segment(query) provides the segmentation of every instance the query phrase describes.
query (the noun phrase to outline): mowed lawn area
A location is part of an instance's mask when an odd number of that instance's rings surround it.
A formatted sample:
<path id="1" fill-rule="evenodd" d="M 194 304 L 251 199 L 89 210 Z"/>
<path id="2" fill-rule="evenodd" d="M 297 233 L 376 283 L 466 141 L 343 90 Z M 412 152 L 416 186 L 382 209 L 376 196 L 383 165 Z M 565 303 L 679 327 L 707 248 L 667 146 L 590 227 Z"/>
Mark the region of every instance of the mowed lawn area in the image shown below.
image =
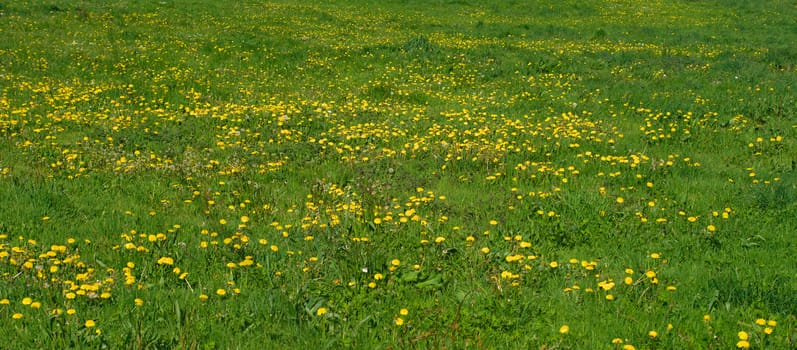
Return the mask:
<path id="1" fill-rule="evenodd" d="M 797 343 L 797 8 L 794 1 L 673 0 L 531 1 L 421 0 L 242 1 L 0 0 L 0 348 L 178 349 L 796 349 Z"/>

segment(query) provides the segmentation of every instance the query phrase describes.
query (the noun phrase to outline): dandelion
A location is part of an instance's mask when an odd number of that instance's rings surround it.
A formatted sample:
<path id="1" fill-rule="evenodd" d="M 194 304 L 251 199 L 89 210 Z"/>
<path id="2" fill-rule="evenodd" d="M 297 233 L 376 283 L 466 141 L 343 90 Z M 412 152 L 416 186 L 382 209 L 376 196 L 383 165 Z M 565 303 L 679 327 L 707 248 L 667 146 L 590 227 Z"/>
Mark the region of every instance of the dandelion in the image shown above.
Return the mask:
<path id="1" fill-rule="evenodd" d="M 395 266 L 399 266 L 400 264 L 400 260 L 398 259 L 394 259 L 391 261 L 391 265 Z"/>
<path id="2" fill-rule="evenodd" d="M 624 203 L 624 198 L 622 197 L 617 197 L 616 200 L 617 203 L 620 204 Z"/>
<path id="3" fill-rule="evenodd" d="M 549 266 L 552 268 L 557 268 L 559 265 L 557 261 L 553 261 L 549 263 Z"/>
<path id="4" fill-rule="evenodd" d="M 658 333 L 654 330 L 650 330 L 648 333 L 648 336 L 651 338 L 656 338 L 658 337 Z"/>
<path id="5" fill-rule="evenodd" d="M 765 327 L 764 332 L 765 334 L 769 335 L 773 332 L 773 328 L 769 327 Z"/>
<path id="6" fill-rule="evenodd" d="M 162 257 L 157 260 L 157 264 L 162 265 L 173 265 L 174 261 L 173 258 L 163 256 L 165 257 Z"/>
<path id="7" fill-rule="evenodd" d="M 327 309 L 325 307 L 321 307 L 317 309 L 316 314 L 317 316 L 321 316 L 327 313 Z"/>
<path id="8" fill-rule="evenodd" d="M 568 325 L 562 325 L 559 330 L 559 333 L 563 334 L 567 334 L 569 331 L 570 330 Z"/>
<path id="9" fill-rule="evenodd" d="M 14 313 L 12 316 L 13 319 L 18 320 L 23 318 L 23 315 L 20 313 Z"/>
<path id="10" fill-rule="evenodd" d="M 400 314 L 400 315 L 404 316 L 408 315 L 408 310 L 406 308 L 402 308 L 402 310 L 401 308 L 399 312 Z"/>
<path id="11" fill-rule="evenodd" d="M 404 319 L 400 317 L 396 317 L 398 318 L 395 318 L 394 322 L 396 326 L 400 326 L 404 325 Z"/>
<path id="12" fill-rule="evenodd" d="M 205 294 L 200 294 L 199 297 L 200 301 L 204 302 L 205 301 L 209 298 L 209 296 Z"/>
<path id="13" fill-rule="evenodd" d="M 716 227 L 713 225 L 708 225 L 706 229 L 710 232 L 714 232 L 716 231 Z"/>
<path id="14" fill-rule="evenodd" d="M 227 293 L 225 289 L 221 289 L 221 288 L 216 290 L 216 294 L 220 296 L 225 296 Z"/>
<path id="15" fill-rule="evenodd" d="M 445 241 L 445 237 L 439 236 L 440 237 L 436 237 L 434 241 L 439 244 L 440 243 L 444 242 Z"/>
<path id="16" fill-rule="evenodd" d="M 484 247 L 479 250 L 484 254 L 486 254 L 490 252 L 490 249 L 488 247 Z"/>
<path id="17" fill-rule="evenodd" d="M 90 320 L 86 320 L 84 325 L 85 325 L 86 328 L 91 328 L 96 326 L 96 324 L 94 320 L 88 319 Z"/>
<path id="18" fill-rule="evenodd" d="M 747 349 L 750 347 L 750 343 L 746 340 L 741 340 L 736 343 L 737 348 L 745 349 Z"/>

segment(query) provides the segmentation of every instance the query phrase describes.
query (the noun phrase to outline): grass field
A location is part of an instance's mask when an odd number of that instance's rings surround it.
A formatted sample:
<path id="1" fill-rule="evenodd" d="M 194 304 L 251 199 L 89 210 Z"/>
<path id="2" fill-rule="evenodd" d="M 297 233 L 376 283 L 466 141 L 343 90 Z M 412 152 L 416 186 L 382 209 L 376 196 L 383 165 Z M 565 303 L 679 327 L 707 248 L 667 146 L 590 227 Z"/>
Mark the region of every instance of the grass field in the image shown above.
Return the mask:
<path id="1" fill-rule="evenodd" d="M 258 349 L 262 348 L 691 349 L 797 349 L 797 7 L 793 1 L 670 0 L 543 1 L 343 0 L 328 1 L 75 1 L 0 0 L 0 269 L 0 348 Z"/>

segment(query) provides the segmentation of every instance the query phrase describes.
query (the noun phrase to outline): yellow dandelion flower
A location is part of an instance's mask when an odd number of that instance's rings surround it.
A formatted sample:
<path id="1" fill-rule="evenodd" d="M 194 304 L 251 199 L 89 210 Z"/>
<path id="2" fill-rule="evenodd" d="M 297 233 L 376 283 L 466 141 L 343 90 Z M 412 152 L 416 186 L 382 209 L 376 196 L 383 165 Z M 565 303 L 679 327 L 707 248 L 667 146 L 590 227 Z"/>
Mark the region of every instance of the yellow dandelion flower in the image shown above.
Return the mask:
<path id="1" fill-rule="evenodd" d="M 562 325 L 559 330 L 559 333 L 564 334 L 568 333 L 569 331 L 570 330 L 568 325 Z"/>
<path id="2" fill-rule="evenodd" d="M 552 268 L 557 268 L 559 265 L 557 261 L 553 261 L 549 263 L 549 266 Z"/>
<path id="3" fill-rule="evenodd" d="M 138 306 L 142 306 L 144 303 L 145 302 L 141 299 L 140 298 L 136 298 L 134 301 L 135 305 Z"/>
<path id="4" fill-rule="evenodd" d="M 400 315 L 404 316 L 408 315 L 408 310 L 405 308 L 401 308 L 399 314 L 400 312 Z"/>
<path id="5" fill-rule="evenodd" d="M 399 266 L 401 262 L 400 261 L 399 259 L 394 259 L 391 261 L 391 265 L 395 266 Z"/>
<path id="6" fill-rule="evenodd" d="M 395 318 L 394 322 L 396 326 L 400 326 L 404 325 L 404 319 L 400 317 L 396 317 L 398 318 Z"/>
<path id="7" fill-rule="evenodd" d="M 769 335 L 773 332 L 773 328 L 769 327 L 765 327 L 764 332 L 765 334 Z"/>
<path id="8" fill-rule="evenodd" d="M 749 337 L 748 333 L 744 331 L 739 331 L 737 335 L 740 340 L 748 340 L 749 338 Z"/>
<path id="9" fill-rule="evenodd" d="M 745 349 L 748 349 L 750 346 L 749 342 L 746 340 L 741 340 L 736 343 L 737 348 Z"/>
<path id="10" fill-rule="evenodd" d="M 93 320 L 90 319 L 85 321 L 85 327 L 87 328 L 91 328 L 96 326 L 96 324 L 94 320 Z"/>
<path id="11" fill-rule="evenodd" d="M 654 330 L 650 330 L 648 333 L 648 336 L 652 338 L 656 338 L 658 337 L 658 333 Z"/>
<path id="12" fill-rule="evenodd" d="M 12 316 L 13 319 L 18 320 L 23 318 L 23 315 L 20 313 L 14 313 Z"/>
<path id="13" fill-rule="evenodd" d="M 327 309 L 325 307 L 321 307 L 317 309 L 316 314 L 317 316 L 321 316 L 327 313 Z"/>
<path id="14" fill-rule="evenodd" d="M 616 200 L 617 203 L 620 204 L 624 203 L 624 198 L 622 197 L 617 197 Z"/>
<path id="15" fill-rule="evenodd" d="M 157 264 L 162 265 L 173 265 L 174 261 L 173 258 L 163 256 L 165 257 L 162 257 L 157 260 Z"/>
<path id="16" fill-rule="evenodd" d="M 216 292 L 217 295 L 221 296 L 225 296 L 227 294 L 226 290 L 222 289 L 217 289 Z"/>

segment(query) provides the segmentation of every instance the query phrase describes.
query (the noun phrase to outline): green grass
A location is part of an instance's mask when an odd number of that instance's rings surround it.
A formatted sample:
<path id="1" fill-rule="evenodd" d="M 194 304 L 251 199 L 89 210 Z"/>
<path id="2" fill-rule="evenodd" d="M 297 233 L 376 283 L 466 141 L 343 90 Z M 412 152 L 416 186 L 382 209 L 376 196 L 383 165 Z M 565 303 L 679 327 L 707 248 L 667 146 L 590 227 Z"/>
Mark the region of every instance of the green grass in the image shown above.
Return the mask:
<path id="1" fill-rule="evenodd" d="M 797 259 L 794 255 L 797 226 L 797 125 L 795 23 L 797 7 L 786 1 L 530 1 L 334 1 L 321 4 L 291 1 L 50 2 L 27 0 L 0 2 L 0 164 L 0 327 L 0 343 L 22 348 L 445 348 L 642 349 L 794 349 L 797 343 Z"/>

